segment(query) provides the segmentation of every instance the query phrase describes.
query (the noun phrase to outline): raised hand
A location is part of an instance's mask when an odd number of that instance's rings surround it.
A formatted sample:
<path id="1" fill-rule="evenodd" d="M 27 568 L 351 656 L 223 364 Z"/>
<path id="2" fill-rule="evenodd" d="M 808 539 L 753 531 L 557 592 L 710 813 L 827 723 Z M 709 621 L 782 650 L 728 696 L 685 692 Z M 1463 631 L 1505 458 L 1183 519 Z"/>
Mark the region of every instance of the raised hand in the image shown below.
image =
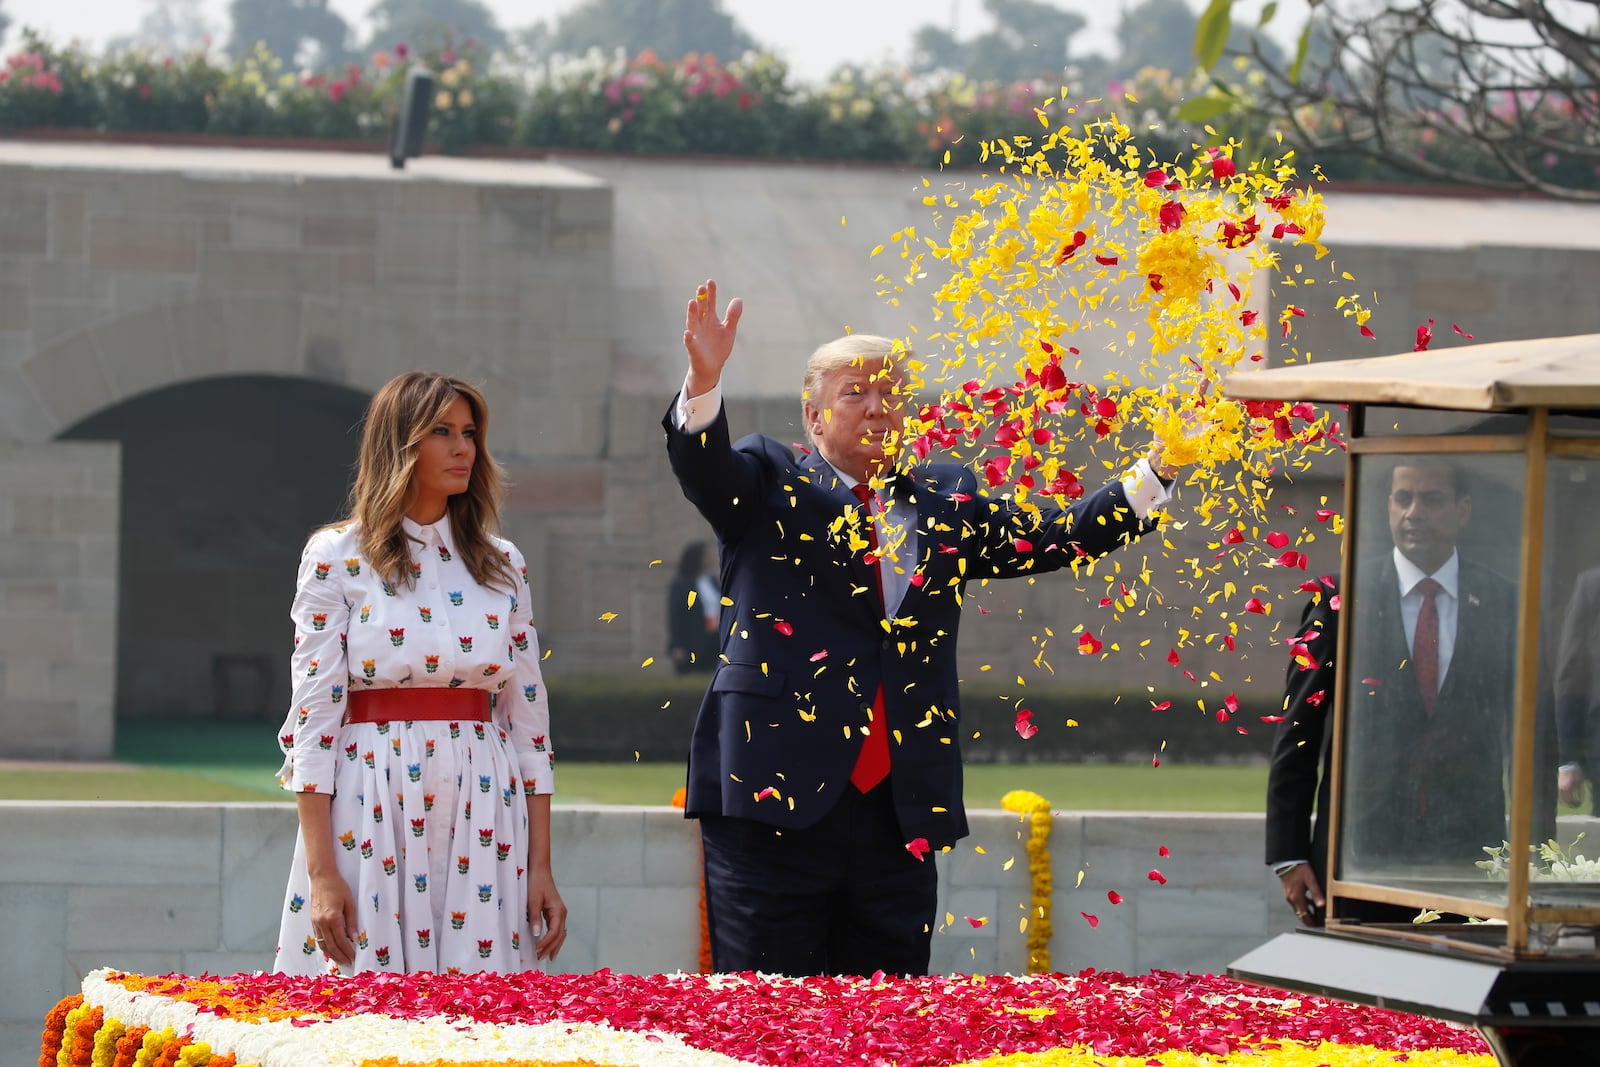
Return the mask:
<path id="1" fill-rule="evenodd" d="M 1164 442 L 1158 436 L 1152 443 L 1146 457 L 1151 467 L 1159 477 L 1168 482 L 1175 480 L 1184 465 L 1194 460 L 1192 444 L 1207 432 L 1208 425 L 1205 413 L 1206 395 L 1212 383 L 1207 375 L 1202 377 L 1192 397 L 1168 397 L 1177 400 L 1181 414 L 1181 440 Z"/>
<path id="2" fill-rule="evenodd" d="M 721 370 L 731 355 L 742 310 L 742 300 L 736 297 L 729 300 L 725 317 L 718 317 L 716 282 L 708 280 L 697 288 L 695 297 L 688 302 L 683 339 L 690 363 L 686 387 L 688 397 L 702 396 L 720 382 Z"/>

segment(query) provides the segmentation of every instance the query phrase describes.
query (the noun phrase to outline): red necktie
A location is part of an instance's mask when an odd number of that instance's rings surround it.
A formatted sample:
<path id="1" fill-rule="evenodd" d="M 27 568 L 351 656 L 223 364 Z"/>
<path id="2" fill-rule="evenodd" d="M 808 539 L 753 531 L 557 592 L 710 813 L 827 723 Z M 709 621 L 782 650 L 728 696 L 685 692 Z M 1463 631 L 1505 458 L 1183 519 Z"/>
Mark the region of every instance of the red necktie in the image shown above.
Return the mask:
<path id="1" fill-rule="evenodd" d="M 1423 596 L 1417 619 L 1413 643 L 1413 658 L 1425 714 L 1430 717 L 1434 714 L 1439 685 L 1439 619 L 1435 596 L 1442 591 L 1442 586 L 1432 578 L 1425 578 L 1414 587 Z"/>
<path id="2" fill-rule="evenodd" d="M 890 751 L 883 690 L 881 681 L 873 701 L 871 723 L 850 779 L 853 786 L 864 794 L 887 778 L 890 768 Z M 882 579 L 876 555 L 878 544 L 875 527 L 872 521 L 871 501 L 874 495 L 869 485 L 862 483 L 853 487 L 853 491 L 863 505 L 862 514 L 871 551 L 867 557 L 870 561 L 880 611 L 884 610 Z"/>

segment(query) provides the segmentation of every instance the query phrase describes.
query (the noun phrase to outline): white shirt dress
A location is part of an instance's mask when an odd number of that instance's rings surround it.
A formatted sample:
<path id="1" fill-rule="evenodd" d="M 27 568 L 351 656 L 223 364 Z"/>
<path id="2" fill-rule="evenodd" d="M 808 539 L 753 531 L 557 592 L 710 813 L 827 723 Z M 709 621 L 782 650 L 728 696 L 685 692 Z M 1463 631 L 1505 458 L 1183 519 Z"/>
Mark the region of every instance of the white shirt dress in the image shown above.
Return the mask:
<path id="1" fill-rule="evenodd" d="M 412 587 L 383 582 L 361 553 L 356 525 L 320 531 L 306 545 L 291 613 L 295 629 L 292 703 L 278 740 L 286 756 L 279 779 L 287 791 L 329 793 L 337 862 L 358 906 L 355 971 L 521 971 L 535 966 L 534 943 L 539 932 L 527 916 L 528 795 L 553 792 L 553 757 L 537 635 L 530 621 L 525 562 L 512 543 L 494 538 L 516 574 L 516 588 L 478 586 L 460 559 L 448 517 L 429 527 L 404 520 L 411 542 Z M 349 693 L 382 688 L 472 687 L 493 693 L 491 722 L 412 721 L 342 724 Z M 297 838 L 273 971 L 313 976 L 338 970 L 314 942 L 304 842 Z"/>

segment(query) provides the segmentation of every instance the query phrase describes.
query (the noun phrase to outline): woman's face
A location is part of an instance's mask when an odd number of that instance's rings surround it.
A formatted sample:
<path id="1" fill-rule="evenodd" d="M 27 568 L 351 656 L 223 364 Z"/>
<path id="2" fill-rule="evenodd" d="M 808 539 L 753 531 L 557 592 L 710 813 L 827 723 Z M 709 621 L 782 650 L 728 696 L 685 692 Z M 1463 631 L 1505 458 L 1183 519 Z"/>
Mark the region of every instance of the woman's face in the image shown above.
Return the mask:
<path id="1" fill-rule="evenodd" d="M 468 488 L 476 456 L 476 441 L 477 429 L 472 417 L 471 407 L 465 398 L 458 395 L 447 410 L 443 418 L 430 429 L 420 442 L 412 480 L 413 495 L 424 498 L 447 497 L 465 492 Z"/>

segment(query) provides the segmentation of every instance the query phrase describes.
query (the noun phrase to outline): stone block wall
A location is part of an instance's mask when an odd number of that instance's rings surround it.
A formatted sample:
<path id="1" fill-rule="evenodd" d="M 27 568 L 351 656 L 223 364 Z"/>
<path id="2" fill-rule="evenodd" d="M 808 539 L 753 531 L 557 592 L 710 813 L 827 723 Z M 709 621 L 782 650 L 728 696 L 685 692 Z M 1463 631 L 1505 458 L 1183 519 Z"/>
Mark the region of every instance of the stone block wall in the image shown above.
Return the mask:
<path id="1" fill-rule="evenodd" d="M 73 759 L 107 758 L 112 752 L 115 691 L 120 448 L 116 442 L 49 442 L 20 445 L 0 443 L 0 758 Z"/>
<path id="2" fill-rule="evenodd" d="M 378 155 L 7 143 L 0 156 L 0 442 L 34 445 L 76 436 L 124 439 L 131 507 L 152 506 L 140 490 L 153 481 L 174 498 L 166 513 L 205 516 L 182 527 L 204 550 L 185 554 L 175 534 L 155 550 L 125 556 L 137 572 L 109 574 L 110 609 L 123 635 L 139 635 L 116 683 L 119 715 L 211 715 L 228 714 L 217 680 L 231 664 L 270 664 L 273 691 L 245 712 L 261 719 L 281 715 L 287 692 L 280 666 L 288 635 L 283 616 L 301 543 L 310 530 L 337 517 L 360 413 L 332 416 L 324 398 L 363 397 L 404 369 L 441 369 L 478 382 L 491 398 L 495 453 L 515 469 L 580 470 L 602 453 L 610 375 L 611 191 L 600 180 L 549 164 L 427 158 L 398 173 Z M 200 404 L 230 385 L 275 378 L 274 388 L 248 388 L 207 414 L 226 425 L 203 437 L 209 469 L 182 466 L 199 433 L 171 451 L 184 404 Z M 170 589 L 212 588 L 220 625 L 197 637 L 171 628 Z M 201 556 L 214 561 L 226 587 L 181 573 Z M 24 680 L 12 679 L 0 691 L 0 706 L 23 709 Z M 109 752 L 109 717 L 103 745 L 77 754 Z M 0 512 L 13 507 L 0 483 Z M 57 687 L 83 683 L 69 672 Z"/>

